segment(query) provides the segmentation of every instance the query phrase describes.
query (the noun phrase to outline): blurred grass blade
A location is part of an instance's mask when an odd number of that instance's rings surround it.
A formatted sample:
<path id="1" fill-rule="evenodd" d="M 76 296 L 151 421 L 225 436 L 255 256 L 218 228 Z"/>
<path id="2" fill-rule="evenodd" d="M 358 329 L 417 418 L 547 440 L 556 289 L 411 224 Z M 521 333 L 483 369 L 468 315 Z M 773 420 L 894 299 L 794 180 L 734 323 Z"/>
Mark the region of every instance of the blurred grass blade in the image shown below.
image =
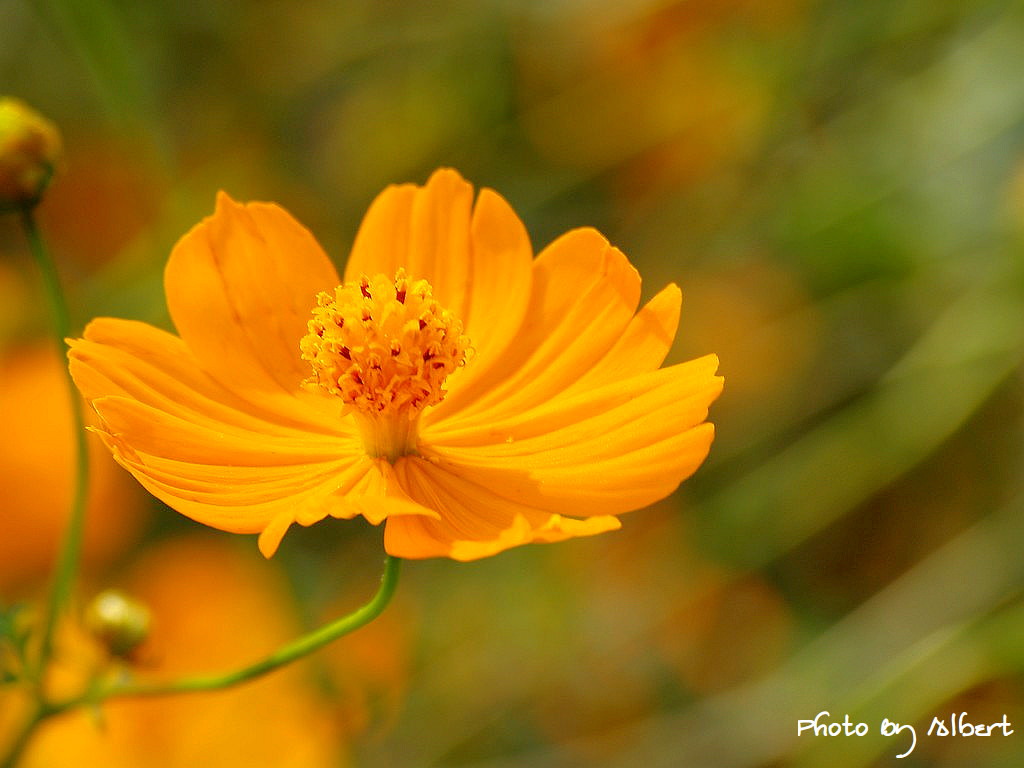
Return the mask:
<path id="1" fill-rule="evenodd" d="M 109 115 L 121 124 L 138 127 L 145 125 L 151 130 L 158 124 L 153 120 L 158 89 L 150 66 L 123 10 L 107 0 L 36 0 L 33 4 L 39 15 L 59 39 L 66 42 L 88 75 L 93 89 Z M 141 4 L 133 7 L 142 12 L 157 13 L 158 7 Z"/>
<path id="2" fill-rule="evenodd" d="M 925 459 L 969 419 L 1024 358 L 1024 302 L 1014 287 L 1018 281 L 991 277 L 959 297 L 876 387 L 704 502 L 701 509 L 704 538 L 719 555 L 749 569 L 764 565 L 850 511 Z"/>
<path id="3" fill-rule="evenodd" d="M 676 711 L 582 739 L 579 748 L 587 753 L 600 753 L 604 745 L 613 745 L 620 761 L 604 763 L 611 768 L 642 764 L 650 768 L 674 768 L 681 765 L 714 768 L 757 768 L 766 765 L 828 766 L 832 768 L 854 768 L 871 764 L 879 756 L 899 754 L 909 745 L 896 738 L 883 738 L 877 733 L 882 716 L 904 724 L 944 713 L 935 710 L 952 696 L 994 676 L 1019 671 L 1024 665 L 1024 618 L 1019 597 L 1024 591 L 1024 500 L 1023 496 L 946 544 L 815 639 L 769 675 Z M 871 735 L 860 739 L 796 738 L 797 719 L 813 719 L 822 709 L 830 712 L 829 722 L 842 722 L 844 713 L 869 724 Z M 544 753 L 508 765 L 561 766 L 557 755 Z"/>

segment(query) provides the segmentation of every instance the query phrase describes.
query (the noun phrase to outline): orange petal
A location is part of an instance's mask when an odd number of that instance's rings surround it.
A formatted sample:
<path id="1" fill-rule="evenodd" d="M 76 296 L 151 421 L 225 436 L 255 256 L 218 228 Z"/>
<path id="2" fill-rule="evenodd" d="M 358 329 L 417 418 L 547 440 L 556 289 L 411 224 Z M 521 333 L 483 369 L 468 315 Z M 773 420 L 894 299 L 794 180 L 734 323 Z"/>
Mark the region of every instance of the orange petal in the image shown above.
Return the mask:
<path id="1" fill-rule="evenodd" d="M 574 396 L 567 396 L 501 421 L 443 431 L 443 424 L 423 436 L 420 453 L 454 474 L 494 490 L 495 494 L 553 512 L 573 514 L 617 514 L 644 506 L 671 493 L 704 460 L 713 437 L 712 425 L 704 423 L 709 405 L 722 390 L 722 379 L 714 375 L 718 359 L 710 356 L 679 365 L 660 369 Z"/>
<path id="2" fill-rule="evenodd" d="M 492 489 L 495 494 L 551 512 L 574 515 L 616 515 L 644 507 L 671 494 L 679 484 L 696 470 L 707 456 L 714 434 L 711 423 L 704 423 L 661 441 L 615 457 L 560 466 L 547 465 L 544 456 L 493 458 L 474 456 L 467 449 L 440 461 L 439 466 L 464 479 Z"/>
<path id="3" fill-rule="evenodd" d="M 414 184 L 408 183 L 399 185 L 390 185 L 377 195 L 364 215 L 348 258 L 344 273 L 345 282 L 357 282 L 361 275 L 372 276 L 379 273 L 390 275 L 395 273 L 399 267 L 405 267 L 411 277 L 425 280 L 408 268 L 411 234 L 411 212 L 417 194 L 421 189 Z"/>
<path id="4" fill-rule="evenodd" d="M 102 425 L 97 431 L 116 458 L 150 492 L 184 515 L 222 530 L 250 533 L 272 528 L 260 543 L 264 552 L 271 551 L 292 520 L 308 524 L 331 514 L 342 517 L 348 509 L 343 498 L 375 466 L 361 452 L 353 434 L 309 432 L 263 420 L 257 415 L 233 408 L 230 396 L 179 360 L 174 367 L 186 380 L 192 376 L 198 390 L 144 361 L 127 355 L 123 369 L 109 363 L 112 349 L 124 357 L 125 351 L 86 341 L 77 342 L 72 354 L 76 380 L 90 396 Z M 96 352 L 111 373 L 111 379 L 101 374 L 89 352 Z M 161 338 L 156 330 L 141 331 L 140 324 L 128 324 L 128 329 L 141 332 L 145 338 Z M 100 389 L 118 394 L 94 397 Z M 164 342 L 175 337 L 163 334 Z"/>
<path id="5" fill-rule="evenodd" d="M 408 184 L 388 187 L 372 203 L 359 229 L 345 271 L 345 282 L 358 280 L 363 273 L 369 276 L 379 273 L 392 275 L 402 266 L 411 279 L 425 279 L 432 285 L 434 298 L 463 320 L 470 277 L 470 219 L 474 188 L 452 169 L 440 169 L 433 174 L 423 188 Z"/>
<path id="6" fill-rule="evenodd" d="M 368 478 L 372 483 L 356 489 L 349 497 L 349 503 L 370 522 L 375 525 L 393 517 L 408 516 L 421 516 L 429 518 L 439 518 L 438 513 L 434 509 L 424 506 L 409 496 L 391 464 L 385 460 L 376 459 L 377 473 Z"/>
<path id="7" fill-rule="evenodd" d="M 129 398 L 113 396 L 95 399 L 92 405 L 102 420 L 103 430 L 115 435 L 134 450 L 160 455 L 188 462 L 249 466 L 279 466 L 315 462 L 353 454 L 359 451 L 358 441 L 352 437 L 296 433 L 284 435 L 271 434 L 255 429 L 246 429 L 226 424 L 222 427 L 213 419 L 194 420 L 182 417 Z"/>
<path id="8" fill-rule="evenodd" d="M 172 508 L 197 521 L 222 530 L 240 533 L 259 532 L 283 513 L 291 520 L 310 524 L 328 515 L 343 516 L 336 511 L 345 507 L 344 493 L 373 467 L 361 457 L 354 456 L 314 469 L 300 465 L 286 468 L 271 482 L 263 482 L 253 468 L 218 466 L 213 468 L 227 473 L 234 470 L 235 477 L 229 482 L 204 484 L 193 476 L 211 467 L 178 463 L 173 472 L 168 470 L 168 462 L 154 456 L 125 449 L 113 435 L 100 433 L 116 459 L 151 493 Z"/>
<path id="9" fill-rule="evenodd" d="M 397 480 L 390 464 L 382 460 L 373 460 L 364 456 L 339 482 L 339 486 L 327 497 L 318 500 L 315 505 L 298 506 L 294 510 L 282 509 L 265 527 L 259 538 L 259 547 L 265 557 L 270 557 L 276 550 L 284 534 L 293 522 L 307 526 L 319 521 L 328 515 L 346 520 L 360 514 L 375 526 L 387 519 L 397 519 L 403 516 L 423 516 L 429 518 L 439 517 L 437 513 L 418 504 L 408 497 Z"/>
<path id="10" fill-rule="evenodd" d="M 294 521 L 293 516 L 286 511 L 282 511 L 273 517 L 260 533 L 258 540 L 258 547 L 262 555 L 266 558 L 272 557 L 276 552 L 284 535 Z"/>
<path id="11" fill-rule="evenodd" d="M 206 374 L 180 338 L 141 323 L 101 318 L 88 326 L 84 339 L 71 341 L 71 367 L 75 380 L 100 417 L 102 425 L 97 431 L 117 460 L 151 493 L 189 518 L 224 530 L 246 533 L 261 532 L 259 547 L 266 556 L 273 553 L 291 523 L 310 525 L 328 516 L 348 518 L 361 514 L 376 525 L 389 515 L 437 515 L 407 499 L 386 463 L 365 457 L 350 424 L 336 415 L 327 414 L 285 393 L 268 393 L 260 407 L 237 395 Z"/>
<path id="12" fill-rule="evenodd" d="M 103 318 L 92 321 L 86 328 L 83 339 L 69 340 L 70 371 L 87 402 L 113 395 L 128 397 L 198 424 L 213 424 L 219 429 L 235 427 L 251 432 L 285 435 L 292 434 L 352 435 L 352 426 L 334 412 L 324 409 L 322 402 L 304 392 L 295 396 L 284 393 L 267 393 L 257 405 L 224 386 L 203 371 L 194 355 L 178 337 L 140 322 Z"/>
<path id="13" fill-rule="evenodd" d="M 612 247 L 595 229 L 578 229 L 563 235 L 540 254 L 533 265 L 533 290 L 525 318 L 503 360 L 466 385 L 458 384 L 453 376 L 448 396 L 425 421 L 453 418 L 494 419 L 538 404 L 565 390 L 601 360 L 622 336 L 634 316 L 640 295 L 640 276 L 620 251 Z"/>
<path id="14" fill-rule="evenodd" d="M 165 289 L 169 310 L 179 334 L 208 374 L 234 390 L 261 392 L 294 392 L 308 372 L 300 358 L 299 345 L 318 292 L 331 289 L 339 283 L 335 269 L 310 233 L 277 205 L 262 203 L 238 204 L 222 192 L 218 195 L 216 211 L 180 239 L 172 252 L 165 271 Z"/>
<path id="15" fill-rule="evenodd" d="M 619 525 L 615 517 L 595 517 L 588 520 L 575 520 L 537 510 L 497 496 L 484 487 L 473 484 L 421 459 L 408 458 L 396 464 L 395 468 L 412 498 L 439 511 L 440 518 L 406 517 L 389 519 L 385 532 L 385 548 L 390 554 L 406 558 L 445 556 L 460 560 L 472 560 L 492 555 L 514 546 L 532 542 L 551 542 L 613 530 Z"/>
<path id="16" fill-rule="evenodd" d="M 508 347 L 515 341 L 527 311 L 531 294 L 533 257 L 530 242 L 524 226 L 504 199 L 492 190 L 482 189 L 473 210 L 472 229 L 472 258 L 467 310 L 463 319 L 465 331 L 474 349 L 472 364 L 455 372 L 448 380 L 447 389 L 451 393 L 463 388 L 472 388 L 474 379 L 487 376 L 495 367 L 506 365 Z M 430 418 L 442 415 L 442 411 Z"/>
<path id="17" fill-rule="evenodd" d="M 708 406 L 722 390 L 722 379 L 714 375 L 718 366 L 718 356 L 708 355 L 688 362 L 639 374 L 582 392 L 570 392 L 529 409 L 495 420 L 482 419 L 434 423 L 421 431 L 421 447 L 426 453 L 449 448 L 471 448 L 498 454 L 527 454 L 562 446 L 576 449 L 585 441 L 595 440 L 613 455 L 622 446 L 607 439 L 611 431 L 634 424 L 638 419 L 655 415 L 660 417 L 659 431 L 676 432 L 699 423 L 706 418 Z"/>
<path id="18" fill-rule="evenodd" d="M 528 307 L 532 274 L 532 249 L 524 226 L 504 199 L 492 190 L 483 189 L 473 205 L 473 187 L 453 170 L 442 169 L 434 173 L 423 188 L 409 184 L 389 187 L 376 198 L 363 220 L 344 274 L 346 281 L 356 280 L 363 274 L 392 274 L 401 266 L 411 277 L 429 280 L 436 299 L 460 318 L 477 354 L 473 367 L 451 378 L 448 389 L 457 388 L 504 360 L 503 352 L 516 334 Z"/>
<path id="19" fill-rule="evenodd" d="M 411 515 L 438 516 L 435 512 L 408 500 L 394 481 L 385 484 L 380 463 L 360 454 L 317 466 L 255 467 L 192 465 L 125 449 L 113 435 L 100 433 L 116 458 L 152 494 L 187 517 L 215 528 L 236 533 L 260 533 L 259 548 L 267 558 L 275 552 L 284 534 L 291 524 L 311 525 L 329 516 L 346 519 L 362 514 L 375 525 L 388 516 Z M 205 480 L 212 475 L 221 479 L 217 482 Z"/>
<path id="20" fill-rule="evenodd" d="M 281 500 L 296 499 L 311 488 L 321 488 L 325 495 L 342 497 L 359 486 L 364 478 L 372 469 L 360 455 L 348 456 L 331 461 L 275 467 L 258 467 L 189 463 L 137 451 L 119 445 L 116 437 L 105 435 L 105 440 L 133 473 L 142 474 L 179 498 L 213 506 L 235 508 L 277 504 Z M 295 514 L 295 521 L 308 526 L 330 513 L 338 517 L 351 517 L 355 514 L 333 514 L 337 511 L 331 507 L 313 520 L 305 514 Z"/>
<path id="21" fill-rule="evenodd" d="M 670 284 L 660 292 L 634 316 L 619 339 L 600 361 L 563 392 L 564 395 L 596 388 L 608 383 L 627 378 L 640 373 L 657 369 L 664 361 L 675 338 L 680 316 L 681 292 L 676 284 Z"/>

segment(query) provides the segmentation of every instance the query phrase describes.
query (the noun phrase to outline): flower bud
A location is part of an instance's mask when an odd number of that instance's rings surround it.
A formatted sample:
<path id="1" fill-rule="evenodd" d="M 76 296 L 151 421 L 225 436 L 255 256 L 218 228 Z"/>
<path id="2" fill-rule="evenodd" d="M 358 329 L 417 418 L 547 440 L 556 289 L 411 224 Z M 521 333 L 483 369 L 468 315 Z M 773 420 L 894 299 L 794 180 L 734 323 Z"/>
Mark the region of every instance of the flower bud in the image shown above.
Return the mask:
<path id="1" fill-rule="evenodd" d="M 19 100 L 11 97 L 0 97 L 0 208 L 10 208 L 34 205 L 38 201 L 47 185 L 62 154 L 61 138 L 54 124 L 37 113 Z"/>
<path id="2" fill-rule="evenodd" d="M 141 602 L 117 590 L 105 590 L 97 595 L 88 606 L 85 616 L 85 623 L 90 632 L 103 643 L 112 654 L 122 657 L 129 656 L 133 650 L 147 638 L 150 629 L 151 617 L 149 609 Z"/>

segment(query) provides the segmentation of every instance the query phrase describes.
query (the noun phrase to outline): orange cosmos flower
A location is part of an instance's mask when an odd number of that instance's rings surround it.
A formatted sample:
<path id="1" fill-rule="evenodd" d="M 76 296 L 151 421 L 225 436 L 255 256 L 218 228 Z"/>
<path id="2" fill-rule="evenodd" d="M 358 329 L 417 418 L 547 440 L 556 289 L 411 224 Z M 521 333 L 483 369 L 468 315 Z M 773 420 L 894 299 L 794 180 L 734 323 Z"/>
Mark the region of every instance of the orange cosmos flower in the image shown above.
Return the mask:
<path id="1" fill-rule="evenodd" d="M 623 254 L 592 229 L 574 229 L 534 257 L 525 229 L 507 202 L 487 188 L 473 201 L 473 188 L 453 170 L 438 170 L 425 186 L 390 186 L 372 203 L 358 233 L 342 280 L 311 234 L 278 206 L 262 203 L 238 204 L 222 193 L 214 213 L 186 234 L 174 248 L 164 274 L 168 306 L 179 337 L 138 322 L 97 318 L 71 346 L 71 372 L 101 420 L 100 435 L 117 460 L 160 500 L 193 519 L 226 531 L 259 534 L 260 550 L 270 557 L 290 525 L 361 515 L 375 525 L 385 521 L 384 548 L 396 557 L 476 559 L 528 542 L 549 542 L 616 529 L 617 514 L 643 507 L 671 493 L 705 458 L 714 435 L 706 410 L 722 389 L 715 355 L 660 369 L 677 328 L 681 293 L 671 284 L 637 313 L 641 278 Z"/>

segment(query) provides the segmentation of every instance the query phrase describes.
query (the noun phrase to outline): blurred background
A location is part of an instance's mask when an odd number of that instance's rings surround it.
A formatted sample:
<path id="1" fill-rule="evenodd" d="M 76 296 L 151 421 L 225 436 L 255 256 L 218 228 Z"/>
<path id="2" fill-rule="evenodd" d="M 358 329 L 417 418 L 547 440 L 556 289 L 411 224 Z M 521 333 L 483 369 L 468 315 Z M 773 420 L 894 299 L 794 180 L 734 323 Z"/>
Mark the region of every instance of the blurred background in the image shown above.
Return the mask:
<path id="1" fill-rule="evenodd" d="M 1024 5 L 1006 0 L 548 0 L 149 2 L 122 0 L 0 0 L 0 91 L 22 98 L 60 125 L 67 162 L 38 212 L 67 286 L 76 330 L 99 314 L 169 325 L 160 278 L 174 240 L 213 209 L 214 192 L 279 202 L 309 227 L 340 266 L 370 200 L 389 182 L 422 181 L 441 164 L 502 193 L 523 218 L 536 250 L 572 226 L 596 225 L 639 266 L 648 298 L 670 280 L 683 289 L 683 320 L 670 363 L 716 351 L 728 385 L 711 412 L 719 434 L 707 463 L 672 499 L 625 517 L 622 532 L 550 546 L 523 547 L 477 563 L 407 562 L 395 602 L 378 622 L 285 672 L 231 693 L 111 705 L 48 723 L 25 765 L 513 768 L 517 767 L 1018 766 L 1024 762 L 1024 390 Z M 293 635 L 366 600 L 380 575 L 381 531 L 359 523 L 329 523 L 290 533 L 276 558 L 263 562 L 253 540 L 205 529 L 158 505 L 98 451 L 80 601 L 110 585 L 141 595 L 156 614 L 152 640 L 138 661 L 140 674 L 220 670 L 258 657 Z M 71 488 L 70 425 L 38 281 L 15 216 L 0 218 L 0 603 L 9 607 L 43 590 Z M 1011 722 L 1014 734 L 980 738 L 927 736 L 932 721 L 965 711 L 970 723 Z M 797 737 L 797 722 L 826 710 L 821 722 L 866 722 L 865 737 Z M 71 625 L 59 645 L 70 682 L 95 662 Z M 0 741 L 22 706 L 0 687 Z M 881 736 L 882 718 L 916 727 L 915 751 L 907 734 Z"/>

